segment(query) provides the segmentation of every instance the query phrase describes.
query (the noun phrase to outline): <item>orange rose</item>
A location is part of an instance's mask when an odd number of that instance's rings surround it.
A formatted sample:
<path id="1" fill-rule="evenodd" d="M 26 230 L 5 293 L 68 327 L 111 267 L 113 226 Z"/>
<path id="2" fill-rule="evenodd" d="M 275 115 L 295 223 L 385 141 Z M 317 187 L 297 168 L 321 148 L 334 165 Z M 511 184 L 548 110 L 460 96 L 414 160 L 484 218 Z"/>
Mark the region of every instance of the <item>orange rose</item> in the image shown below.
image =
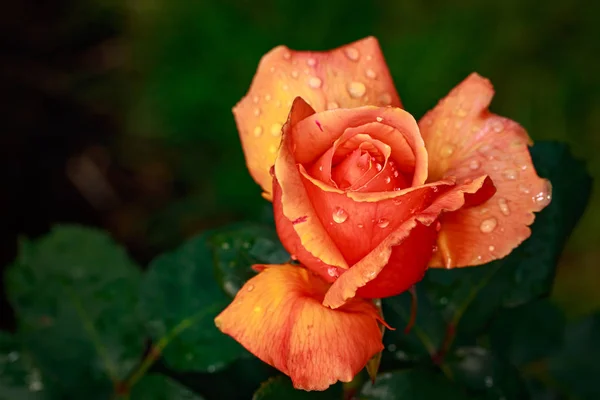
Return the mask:
<path id="1" fill-rule="evenodd" d="M 494 92 L 490 82 L 476 74 L 470 75 L 418 123 L 402 108 L 376 40 L 370 38 L 327 53 L 293 52 L 280 46 L 263 58 L 249 93 L 234 110 L 249 169 L 273 203 L 278 234 L 286 249 L 309 270 L 295 266 L 270 267 L 247 283 L 230 306 L 217 318 L 218 326 L 263 360 L 290 375 L 296 388 L 323 389 L 337 380 L 349 381 L 381 347 L 381 335 L 376 327 L 380 317 L 367 299 L 394 296 L 421 280 L 428 266 L 452 268 L 482 264 L 505 256 L 529 236 L 534 214 L 550 202 L 550 184 L 536 175 L 527 147 L 531 139 L 517 123 L 487 111 Z M 261 332 L 271 343 L 262 343 Z M 286 123 L 282 119 L 292 105 Z"/>

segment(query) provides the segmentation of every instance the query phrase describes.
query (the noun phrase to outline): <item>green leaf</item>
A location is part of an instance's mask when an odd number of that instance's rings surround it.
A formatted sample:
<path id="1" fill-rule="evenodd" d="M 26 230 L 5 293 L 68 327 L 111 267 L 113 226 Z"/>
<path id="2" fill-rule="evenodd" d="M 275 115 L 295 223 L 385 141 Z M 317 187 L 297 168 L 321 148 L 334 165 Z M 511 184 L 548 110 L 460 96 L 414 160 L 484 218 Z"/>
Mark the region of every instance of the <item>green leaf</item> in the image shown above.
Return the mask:
<path id="1" fill-rule="evenodd" d="M 491 345 L 495 353 L 501 354 L 516 366 L 521 366 L 548 356 L 562 347 L 565 324 L 565 318 L 562 312 L 548 300 L 540 300 L 516 308 L 501 310 L 492 323 L 490 330 Z"/>
<path id="2" fill-rule="evenodd" d="M 241 224 L 226 229 L 220 230 L 211 235 L 210 241 L 215 267 L 215 274 L 224 291 L 233 297 L 245 282 L 256 273 L 250 268 L 255 264 L 281 264 L 290 260 L 290 256 L 285 250 L 279 241 L 275 230 L 261 225 Z"/>
<path id="3" fill-rule="evenodd" d="M 600 357 L 600 316 L 600 312 L 568 325 L 566 329 L 564 346 L 559 352 L 549 360 L 548 367 L 550 374 L 566 392 L 581 399 L 600 399 L 600 387 L 597 380 L 600 375 L 600 365 L 598 361 Z"/>
<path id="4" fill-rule="evenodd" d="M 170 378 L 160 374 L 153 373 L 145 376 L 131 389 L 130 400 L 202 400 L 202 397 L 194 393 L 179 383 Z"/>
<path id="5" fill-rule="evenodd" d="M 114 383 L 124 378 L 138 361 L 143 351 L 144 335 L 141 323 L 135 313 L 138 301 L 140 271 L 121 247 L 115 244 L 107 234 L 94 229 L 75 226 L 58 226 L 47 235 L 35 241 L 23 241 L 17 259 L 7 272 L 8 297 L 16 312 L 20 331 L 26 347 L 31 353 L 44 376 L 54 381 L 63 392 L 73 396 L 87 396 L 86 398 L 105 398 L 111 392 Z"/>
<path id="6" fill-rule="evenodd" d="M 486 399 L 522 399 L 524 400 L 529 398 L 526 386 L 515 368 L 507 362 L 493 355 L 485 349 L 477 347 L 463 347 L 458 349 L 454 355 L 448 359 L 446 365 L 450 370 L 455 381 L 464 385 L 474 395 L 482 396 Z"/>
<path id="7" fill-rule="evenodd" d="M 39 370 L 34 364 L 34 362 L 30 355 L 24 351 L 20 342 L 12 335 L 6 332 L 0 331 L 0 400 L 11 400 L 15 399 L 24 400 L 40 400 L 48 398 L 46 391 L 48 390 L 42 378 Z"/>
<path id="8" fill-rule="evenodd" d="M 320 400 L 340 400 L 342 397 L 342 385 L 338 383 L 332 386 L 325 391 L 317 392 L 306 392 L 308 391 L 294 389 L 291 380 L 285 376 L 279 376 L 270 379 L 261 385 L 252 398 L 254 400 L 278 400 L 282 399 L 297 400 L 311 399 Z"/>
<path id="9" fill-rule="evenodd" d="M 445 328 L 445 323 L 440 313 L 430 299 L 422 286 L 417 286 L 416 290 L 417 304 L 416 320 L 414 325 L 407 334 L 405 330 L 409 322 L 411 313 L 411 297 L 408 292 L 389 298 L 382 299 L 384 317 L 387 323 L 396 330 L 385 330 L 384 343 L 386 349 L 383 353 L 382 365 L 387 367 L 395 365 L 399 362 L 409 362 L 424 358 L 430 358 L 434 356 L 440 347 L 444 338 Z"/>
<path id="10" fill-rule="evenodd" d="M 539 175 L 550 180 L 553 186 L 553 198 L 549 206 L 536 215 L 531 237 L 505 258 L 482 266 L 455 270 L 438 269 L 429 271 L 423 283 L 429 292 L 439 301 L 445 299 L 446 305 L 443 311 L 447 319 L 453 323 L 460 321 L 459 331 L 472 334 L 480 331 L 499 307 L 514 307 L 548 294 L 551 288 L 558 260 L 567 239 L 584 211 L 590 193 L 591 181 L 582 163 L 571 156 L 566 145 L 552 142 L 539 142 L 530 150 Z"/>
<path id="11" fill-rule="evenodd" d="M 212 248 L 210 241 L 210 235 L 205 233 L 193 238 L 173 252 L 162 255 L 153 260 L 142 282 L 141 309 L 148 331 L 155 344 L 161 347 L 166 365 L 172 369 L 184 371 L 213 372 L 246 353 L 244 349 L 232 339 L 218 330 L 214 323 L 214 317 L 228 305 L 231 300 L 220 288 L 214 276 Z"/>
<path id="12" fill-rule="evenodd" d="M 358 397 L 361 400 L 406 400 L 435 399 L 442 398 L 446 400 L 460 400 L 468 398 L 459 387 L 455 385 L 440 374 L 433 371 L 422 369 L 407 369 L 380 374 L 374 384 L 369 382 L 364 385 Z"/>

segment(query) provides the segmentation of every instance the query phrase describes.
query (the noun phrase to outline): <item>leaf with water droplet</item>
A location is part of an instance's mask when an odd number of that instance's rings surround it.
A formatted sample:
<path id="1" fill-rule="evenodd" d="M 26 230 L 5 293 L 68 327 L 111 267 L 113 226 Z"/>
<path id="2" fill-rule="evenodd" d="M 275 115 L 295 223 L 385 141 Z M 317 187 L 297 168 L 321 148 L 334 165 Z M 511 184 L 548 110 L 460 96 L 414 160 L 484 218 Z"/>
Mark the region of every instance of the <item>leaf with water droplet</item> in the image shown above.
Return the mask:
<path id="1" fill-rule="evenodd" d="M 466 387 L 470 395 L 475 396 L 481 396 L 486 399 L 521 399 L 526 400 L 530 398 L 526 387 L 516 368 L 500 358 L 495 356 L 486 349 L 479 347 L 462 347 L 457 349 L 455 353 L 448 357 L 445 364 L 452 374 L 454 381 Z"/>
<path id="2" fill-rule="evenodd" d="M 215 275 L 220 285 L 227 294 L 233 297 L 245 282 L 256 273 L 250 268 L 255 264 L 281 264 L 290 260 L 290 256 L 282 246 L 274 229 L 264 225 L 245 223 L 214 230 L 210 237 L 209 243 L 214 261 Z"/>
<path id="3" fill-rule="evenodd" d="M 174 370 L 187 371 L 202 371 L 217 370 L 248 353 L 237 342 L 220 332 L 214 324 L 214 317 L 228 305 L 231 299 L 219 285 L 215 276 L 214 261 L 214 251 L 229 252 L 236 248 L 244 248 L 246 241 L 226 240 L 210 241 L 214 232 L 206 232 L 191 239 L 174 251 L 160 256 L 152 261 L 142 283 L 141 300 L 141 310 L 148 332 L 154 343 L 173 332 L 178 331 L 170 340 L 162 353 L 165 364 Z"/>
<path id="4" fill-rule="evenodd" d="M 141 270 L 129 259 L 123 248 L 116 244 L 108 234 L 95 229 L 76 226 L 58 226 L 46 235 L 34 241 L 22 241 L 17 259 L 7 272 L 8 297 L 16 312 L 19 328 L 19 334 L 24 346 L 35 360 L 43 381 L 45 377 L 52 377 L 54 389 L 65 398 L 108 398 L 113 389 L 111 380 L 123 380 L 142 357 L 145 336 L 142 323 L 136 312 L 138 301 Z"/>
<path id="5" fill-rule="evenodd" d="M 383 373 L 379 375 L 375 383 L 367 382 L 360 391 L 358 398 L 362 400 L 409 400 L 432 399 L 459 400 L 467 400 L 468 398 L 459 387 L 450 381 L 438 372 L 426 369 L 407 369 Z"/>
<path id="6" fill-rule="evenodd" d="M 0 400 L 10 400 L 14 399 L 23 400 L 39 400 L 48 399 L 51 391 L 45 378 L 41 374 L 30 354 L 23 348 L 22 344 L 17 337 L 7 332 L 0 331 Z"/>

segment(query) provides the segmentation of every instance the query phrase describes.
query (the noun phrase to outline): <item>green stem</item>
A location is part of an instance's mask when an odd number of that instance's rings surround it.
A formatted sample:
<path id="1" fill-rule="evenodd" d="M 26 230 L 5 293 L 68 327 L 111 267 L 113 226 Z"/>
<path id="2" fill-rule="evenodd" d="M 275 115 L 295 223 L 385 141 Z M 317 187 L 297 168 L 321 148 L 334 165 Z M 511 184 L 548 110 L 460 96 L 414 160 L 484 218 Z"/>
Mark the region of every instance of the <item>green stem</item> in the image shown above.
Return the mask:
<path id="1" fill-rule="evenodd" d="M 161 355 L 163 351 L 170 342 L 185 330 L 193 325 L 196 321 L 221 308 L 221 306 L 219 305 L 204 310 L 190 317 L 183 320 L 151 347 L 150 350 L 137 369 L 124 384 L 125 387 L 128 391 L 142 378 Z"/>

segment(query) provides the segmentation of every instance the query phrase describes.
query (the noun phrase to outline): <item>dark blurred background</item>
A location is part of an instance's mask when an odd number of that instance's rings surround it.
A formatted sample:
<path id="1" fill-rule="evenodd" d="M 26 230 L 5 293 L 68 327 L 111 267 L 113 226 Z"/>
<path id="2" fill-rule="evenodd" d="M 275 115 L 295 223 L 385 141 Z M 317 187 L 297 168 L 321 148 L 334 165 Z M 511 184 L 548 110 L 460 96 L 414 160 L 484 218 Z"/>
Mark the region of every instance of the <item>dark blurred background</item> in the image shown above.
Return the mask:
<path id="1" fill-rule="evenodd" d="M 197 0 L 24 0 L 4 3 L 0 8 L 0 149 L 2 194 L 0 198 L 0 263 L 3 267 L 14 259 L 19 234 L 33 237 L 47 232 L 53 223 L 74 222 L 105 228 L 143 264 L 159 252 L 170 249 L 195 232 L 230 221 L 268 217 L 269 209 L 247 172 L 230 108 L 246 93 L 261 55 L 282 43 L 297 50 L 325 50 L 371 35 L 378 36 L 405 108 L 418 118 L 473 70 L 493 80 L 497 93 L 491 109 L 523 124 L 535 140 L 550 139 L 568 142 L 577 156 L 586 160 L 592 176 L 600 179 L 600 3 L 589 1 L 460 0 L 451 2 L 379 0 L 352 4 L 345 0 Z M 591 204 L 563 256 L 553 296 L 572 318 L 600 308 L 600 245 L 600 193 L 596 184 Z M 13 320 L 3 295 L 0 326 L 9 327 Z"/>

